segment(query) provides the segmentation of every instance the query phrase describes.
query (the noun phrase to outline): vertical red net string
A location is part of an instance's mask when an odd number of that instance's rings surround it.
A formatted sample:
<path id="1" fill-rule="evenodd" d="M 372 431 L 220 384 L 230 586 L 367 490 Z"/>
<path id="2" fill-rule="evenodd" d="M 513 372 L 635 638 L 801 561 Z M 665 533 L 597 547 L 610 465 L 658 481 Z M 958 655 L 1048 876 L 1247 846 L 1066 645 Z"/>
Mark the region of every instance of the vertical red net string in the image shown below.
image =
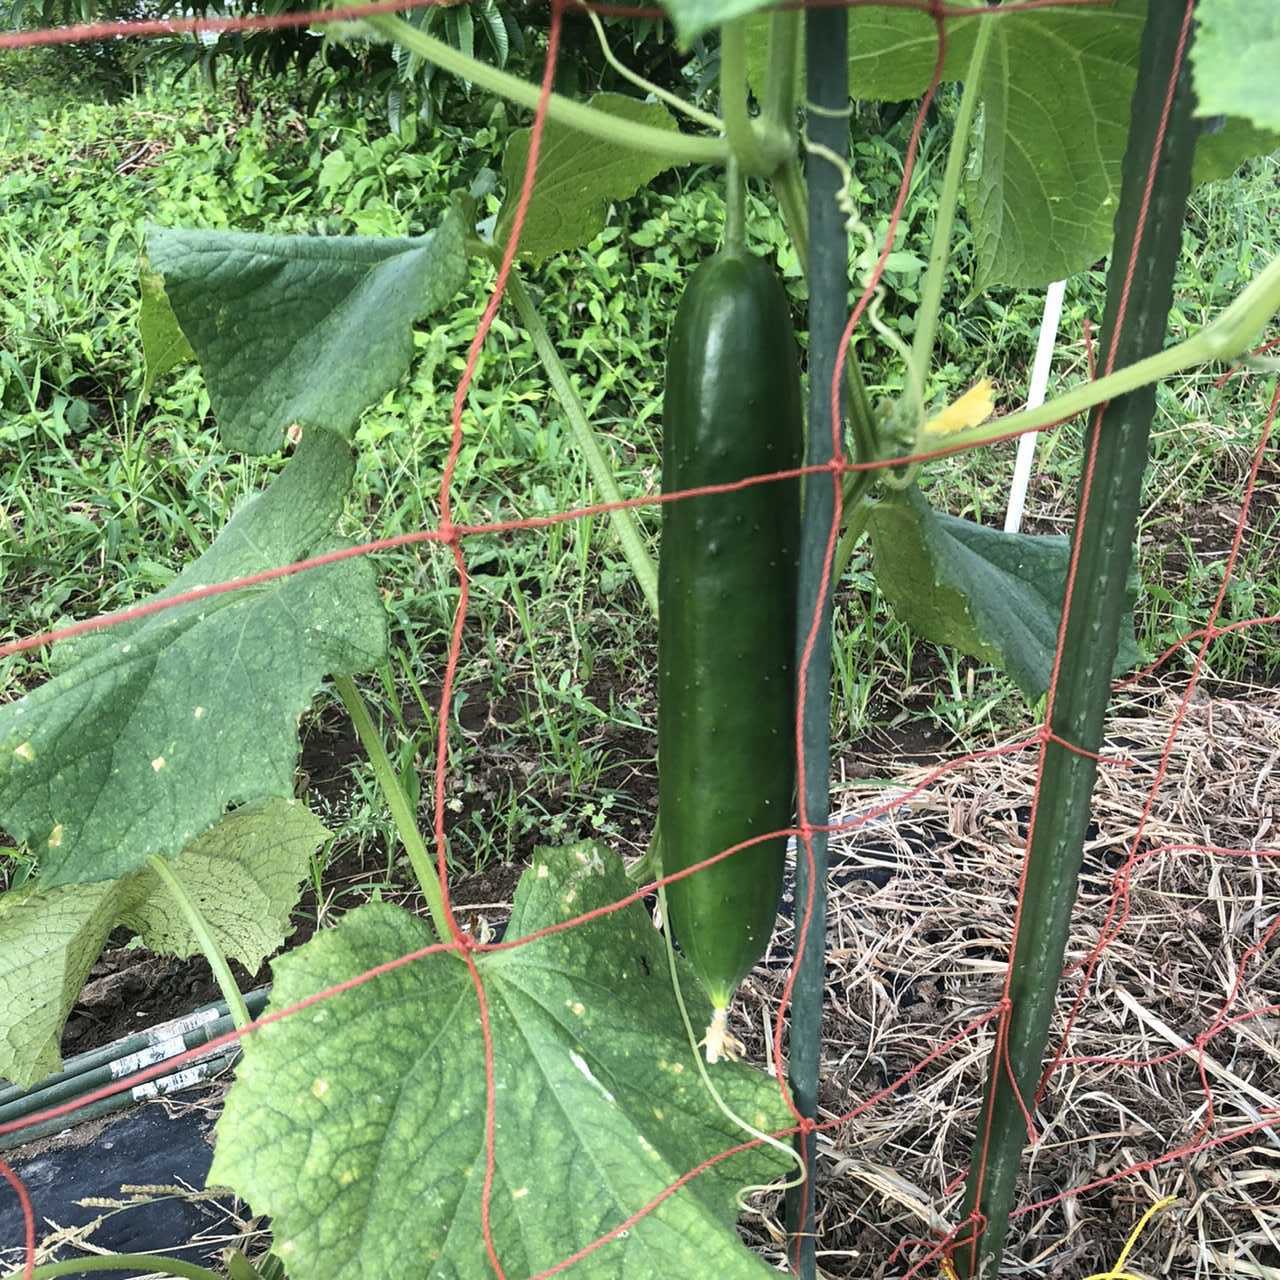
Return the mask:
<path id="1" fill-rule="evenodd" d="M 1068 619 L 1079 567 L 1080 538 L 1073 539 L 1042 728 L 1046 736 L 1039 755 L 1020 875 L 1002 996 L 1006 1007 L 997 1026 L 995 1056 L 1000 1068 L 992 1071 L 984 1107 L 985 1125 L 981 1135 L 973 1200 L 975 1207 L 982 1201 L 994 1114 L 993 1101 L 1000 1071 L 1008 1084 L 1026 1123 L 1029 1141 L 1035 1141 L 1035 1124 L 1018 1084 L 1007 1052 L 1014 956 L 1021 929 L 1026 886 L 1047 757 L 1057 683 L 1060 677 Z M 1124 328 L 1130 294 L 1140 258 L 1158 164 L 1173 105 L 1194 14 L 1194 0 L 1185 0 L 1184 16 L 1150 159 L 1131 249 L 1122 280 L 1120 298 L 1104 364 L 1105 375 L 1114 371 L 1120 335 Z M 1079 530 L 1088 512 L 1106 404 L 1096 409 L 1075 522 Z M 979 1232 L 976 1221 L 969 1247 L 971 1271 L 976 1268 Z"/>
<path id="2" fill-rule="evenodd" d="M 551 0 L 551 17 L 539 97 L 530 135 L 526 164 L 516 208 L 494 286 L 471 343 L 464 368 L 453 398 L 451 442 L 440 485 L 440 529 L 451 549 L 459 584 L 459 594 L 440 693 L 434 787 L 434 830 L 441 895 L 452 938 L 461 948 L 476 995 L 483 1043 L 486 1099 L 485 1122 L 485 1168 L 481 1197 L 481 1224 L 486 1253 L 495 1276 L 506 1278 L 495 1247 L 492 1230 L 492 1196 L 496 1167 L 496 1089 L 493 1035 L 485 986 L 470 950 L 475 941 L 461 930 L 452 911 L 448 887 L 447 840 L 445 829 L 445 799 L 448 774 L 448 746 L 452 700 L 469 601 L 469 580 L 460 537 L 452 522 L 451 490 L 463 441 L 462 417 L 481 351 L 502 300 L 516 254 L 534 186 L 537 165 L 555 73 L 562 20 L 562 0 Z"/>

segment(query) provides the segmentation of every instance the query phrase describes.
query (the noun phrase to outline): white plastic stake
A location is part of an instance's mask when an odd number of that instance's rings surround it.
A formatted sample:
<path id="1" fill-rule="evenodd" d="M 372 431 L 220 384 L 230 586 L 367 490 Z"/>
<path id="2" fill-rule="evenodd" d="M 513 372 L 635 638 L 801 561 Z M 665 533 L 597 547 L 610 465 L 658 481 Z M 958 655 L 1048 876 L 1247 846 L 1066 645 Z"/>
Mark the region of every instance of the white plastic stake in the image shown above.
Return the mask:
<path id="1" fill-rule="evenodd" d="M 1061 280 L 1052 283 L 1047 290 L 1027 401 L 1027 408 L 1035 408 L 1044 403 L 1064 295 L 1065 281 Z M 1035 453 L 1037 434 L 1033 432 L 1019 437 L 1015 468 L 1004 527 L 1006 532 L 1016 532 L 1020 529 Z"/>

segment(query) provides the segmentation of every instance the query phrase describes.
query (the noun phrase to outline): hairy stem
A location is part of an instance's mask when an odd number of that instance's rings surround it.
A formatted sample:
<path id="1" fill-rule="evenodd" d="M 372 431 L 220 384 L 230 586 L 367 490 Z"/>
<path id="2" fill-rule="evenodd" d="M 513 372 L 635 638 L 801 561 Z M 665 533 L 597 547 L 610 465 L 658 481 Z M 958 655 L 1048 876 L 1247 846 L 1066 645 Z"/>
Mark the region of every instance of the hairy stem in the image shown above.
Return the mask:
<path id="1" fill-rule="evenodd" d="M 744 173 L 771 176 L 794 151 L 792 132 L 767 128 L 762 133 L 749 112 L 745 54 L 745 19 L 735 19 L 725 24 L 721 32 L 721 112 L 728 146 Z"/>
<path id="2" fill-rule="evenodd" d="M 1199 364 L 1215 360 L 1232 359 L 1245 353 L 1274 314 L 1280 311 L 1280 257 L 1275 258 L 1242 292 L 1240 296 L 1213 322 L 1184 341 L 1064 393 L 1039 407 L 1004 416 L 978 427 L 948 435 L 925 434 L 920 447 L 926 451 L 934 445 L 969 448 L 983 445 L 994 439 L 1040 429 Z"/>
<path id="3" fill-rule="evenodd" d="M 237 1029 L 242 1029 L 251 1023 L 252 1019 L 225 955 L 194 900 L 167 860 L 156 853 L 148 856 L 148 864 L 161 880 L 181 911 L 208 962 Z"/>
<path id="4" fill-rule="evenodd" d="M 605 59 L 616 72 L 629 82 L 704 127 L 718 133 L 723 127 L 718 117 L 699 108 L 678 95 L 644 78 L 621 61 L 613 52 L 600 17 L 593 10 L 587 9 L 586 14 L 593 26 Z"/>
<path id="5" fill-rule="evenodd" d="M 417 824 L 416 815 L 406 796 L 364 699 L 351 676 L 334 676 L 334 686 L 350 717 L 372 766 L 376 780 L 390 811 L 396 829 L 428 906 L 437 937 L 446 942 L 452 935 L 436 868 Z"/>
<path id="6" fill-rule="evenodd" d="M 583 454 L 595 485 L 603 502 L 612 503 L 623 501 L 610 463 L 599 443 L 547 330 L 519 275 L 513 269 L 508 278 L 507 293 L 516 308 L 542 362 L 555 393 L 567 417 L 576 442 Z M 645 546 L 632 511 L 623 509 L 610 512 L 610 518 L 626 559 L 654 616 L 658 613 L 657 565 L 653 557 Z"/>
<path id="7" fill-rule="evenodd" d="M 982 72 L 994 27 L 990 22 L 980 22 L 977 27 L 975 42 L 965 78 L 962 98 L 955 124 L 936 216 L 928 266 L 922 286 L 911 358 L 909 362 L 910 398 L 917 409 L 921 406 L 933 350 L 956 211 L 970 143 L 970 136 L 979 98 Z"/>
<path id="8" fill-rule="evenodd" d="M 217 1273 L 185 1260 L 154 1254 L 131 1253 L 85 1256 L 37 1266 L 31 1274 L 31 1280 L 53 1280 L 57 1277 L 78 1275 L 87 1272 L 131 1271 L 163 1276 L 179 1277 L 183 1280 L 223 1280 Z M 23 1280 L 25 1272 L 20 1269 L 6 1274 L 1 1280 Z"/>
<path id="9" fill-rule="evenodd" d="M 725 182 L 726 211 L 724 235 L 724 248 L 730 252 L 741 253 L 746 248 L 745 208 L 746 194 L 745 181 L 735 157 L 731 159 L 726 167 Z"/>
<path id="10" fill-rule="evenodd" d="M 769 46 L 769 63 L 764 98 L 763 114 L 766 126 L 779 132 L 794 131 L 797 90 L 797 59 L 799 36 L 801 28 L 801 13 L 796 10 L 775 10 L 770 17 Z"/>
<path id="11" fill-rule="evenodd" d="M 723 138 L 696 136 L 628 121 L 552 92 L 548 100 L 547 115 L 551 121 L 628 148 L 663 157 L 675 163 L 722 163 L 728 156 L 728 146 Z M 529 109 L 536 109 L 540 99 L 539 88 L 523 79 L 470 56 L 417 29 L 395 15 L 373 15 L 364 20 L 383 35 L 443 69 Z"/>

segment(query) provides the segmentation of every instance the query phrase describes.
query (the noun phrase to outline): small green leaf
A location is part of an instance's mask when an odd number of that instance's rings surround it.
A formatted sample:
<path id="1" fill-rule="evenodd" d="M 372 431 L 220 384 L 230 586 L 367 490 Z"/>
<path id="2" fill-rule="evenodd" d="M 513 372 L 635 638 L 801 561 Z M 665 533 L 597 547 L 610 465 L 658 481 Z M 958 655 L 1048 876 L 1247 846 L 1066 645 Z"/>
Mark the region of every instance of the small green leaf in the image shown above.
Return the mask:
<path id="1" fill-rule="evenodd" d="M 131 928 L 152 951 L 182 957 L 197 953 L 199 945 L 160 877 L 148 868 L 113 881 L 48 889 L 25 887 L 0 896 L 0 1076 L 26 1086 L 61 1067 L 59 1045 L 64 1022 L 109 934 L 118 924 Z M 316 818 L 298 802 L 271 799 L 234 811 L 190 844 L 174 861 L 173 869 L 196 903 L 221 947 L 253 974 L 290 931 L 290 918 L 310 857 L 329 834 Z"/>
<path id="2" fill-rule="evenodd" d="M 230 232 L 147 229 L 148 256 L 181 327 L 200 361 L 222 437 L 228 447 L 252 454 L 279 451 L 289 426 L 322 427 L 349 439 L 360 414 L 395 386 L 409 366 L 413 351 L 411 327 L 415 319 L 444 307 L 462 286 L 466 276 L 465 228 L 455 208 L 432 234 L 414 238 L 276 236 Z"/>
<path id="3" fill-rule="evenodd" d="M 1280 96 L 1276 90 L 1276 77 L 1280 62 L 1280 7 L 1275 0 L 1199 0 L 1196 9 L 1196 34 L 1191 53 L 1198 114 L 1237 116 L 1272 134 L 1280 132 Z"/>
<path id="4" fill-rule="evenodd" d="M 485 1082 L 477 1000 L 467 968 L 451 955 L 437 953 L 398 969 L 322 1004 L 268 1026 L 250 1038 L 219 1127 L 210 1182 L 230 1186 L 273 1221 L 277 1252 L 293 1274 L 312 1280 L 375 1280 L 406 1273 L 476 1280 L 492 1276 L 481 1233 L 480 1201 L 485 1165 Z M 496 1252 L 508 1276 L 529 1276 L 550 1267 L 620 1223 L 702 1160 L 743 1140 L 705 1094 L 674 1004 L 663 944 L 642 909 L 635 906 L 514 950 L 477 957 L 488 1000 L 495 1054 L 496 1118 L 492 1226 Z M 776 1177 L 787 1165 L 761 1147 L 713 1166 L 581 1266 L 585 1276 L 663 1280 L 682 1275 L 741 1280 L 773 1273 L 735 1237 L 735 1187 Z M 425 924 L 397 907 L 378 903 L 358 909 L 273 964 L 273 1010 L 432 941 Z M 518 889 L 507 937 L 521 936 L 625 896 L 629 887 L 618 858 L 593 844 L 539 851 Z M 711 1070 L 729 1105 L 765 1131 L 789 1123 L 775 1083 L 760 1071 L 724 1062 Z M 710 1009 L 686 970 L 684 987 L 695 1025 L 703 1025 Z"/>
<path id="5" fill-rule="evenodd" d="M 877 503 L 869 520 L 877 583 L 899 618 L 927 639 L 992 663 L 1005 671 L 1032 704 L 1045 694 L 1051 674 L 1070 555 L 1069 540 L 1064 537 L 1007 533 L 934 511 L 917 487 Z M 1131 669 L 1139 660 L 1131 612 L 1123 621 L 1116 673 Z"/>
<path id="6" fill-rule="evenodd" d="M 194 359 L 195 355 L 181 330 L 165 293 L 162 276 L 144 267 L 140 274 L 140 303 L 138 324 L 143 346 L 144 367 L 143 396 L 147 395 L 157 379 L 173 368 Z"/>
<path id="7" fill-rule="evenodd" d="M 112 880 L 141 867 L 152 852 L 172 857 L 219 818 L 230 804 L 293 794 L 298 719 L 328 673 L 352 673 L 374 666 L 385 653 L 386 620 L 371 565 L 357 558 L 181 606 L 80 638 L 71 664 L 22 699 L 0 707 L 0 822 L 39 856 L 42 885 Z M 275 480 L 232 518 L 210 548 L 180 575 L 162 597 L 283 565 L 336 547 L 334 531 L 355 467 L 349 446 L 329 432 L 307 431 L 296 455 Z"/>
<path id="8" fill-rule="evenodd" d="M 584 247 L 604 228 L 609 202 L 628 198 L 671 165 L 670 161 L 593 137 L 551 121 L 544 129 L 534 188 L 521 233 L 520 252 L 539 264 L 560 251 Z M 522 128 L 511 135 L 503 159 L 504 200 L 497 222 L 496 237 L 501 244 L 508 236 L 524 177 L 531 130 Z M 595 110 L 632 122 L 674 131 L 677 127 L 672 115 L 661 104 L 644 102 L 617 93 L 596 94 L 588 104 Z"/>

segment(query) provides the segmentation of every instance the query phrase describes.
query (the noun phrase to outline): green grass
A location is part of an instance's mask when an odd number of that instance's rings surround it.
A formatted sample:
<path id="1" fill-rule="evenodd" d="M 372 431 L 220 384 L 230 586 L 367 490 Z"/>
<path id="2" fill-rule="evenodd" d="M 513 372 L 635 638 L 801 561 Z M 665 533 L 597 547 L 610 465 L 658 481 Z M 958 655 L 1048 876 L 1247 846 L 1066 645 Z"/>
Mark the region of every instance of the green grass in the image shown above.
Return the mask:
<path id="1" fill-rule="evenodd" d="M 278 464 L 231 455 L 220 445 L 198 371 L 170 374 L 142 404 L 136 280 L 143 222 L 294 232 L 411 234 L 431 227 L 453 190 L 500 161 L 505 120 L 394 137 L 375 115 L 322 101 L 308 117 L 293 81 L 255 81 L 250 112 L 231 93 L 160 83 L 116 104 L 62 100 L 46 78 L 34 92 L 0 81 L 0 631 L 13 637 L 131 603 L 163 586 Z M 653 818 L 654 628 L 606 521 L 595 518 L 466 544 L 474 590 L 457 693 L 448 824 L 460 868 L 519 859 L 533 845 L 597 832 L 639 850 Z M 717 244 L 722 213 L 715 175 L 695 171 L 658 182 L 616 213 L 591 250 L 561 257 L 528 281 L 627 494 L 657 490 L 663 354 L 673 307 L 693 265 Z M 1261 378 L 1239 379 L 1216 391 L 1212 370 L 1162 387 L 1142 527 L 1140 641 L 1153 654 L 1201 620 L 1215 593 L 1242 479 L 1261 420 Z M 1029 722 L 1029 710 L 1003 675 L 913 638 L 888 612 L 862 549 L 841 586 L 836 620 L 834 722 L 836 749 L 926 727 L 937 750 L 971 748 Z M 455 490 L 457 519 L 490 520 L 558 511 L 593 499 L 587 473 L 529 342 L 504 310 L 488 341 L 471 396 Z M 346 533 L 385 536 L 432 524 L 449 433 L 449 402 L 492 279 L 480 264 L 449 317 L 416 333 L 417 357 L 405 384 L 366 414 L 357 432 L 360 462 Z M 407 782 L 420 787 L 420 812 L 428 822 L 439 680 L 457 591 L 447 550 L 425 547 L 378 558 L 395 643 L 387 670 L 365 682 Z M 1201 323 L 1280 246 L 1274 159 L 1195 195 L 1177 294 L 1175 337 Z M 940 333 L 938 396 L 954 396 L 984 372 L 995 378 L 1006 408 L 1024 396 L 1042 296 L 1002 290 L 970 302 L 967 257 L 954 263 Z M 390 827 L 367 770 L 343 739 L 341 713 L 325 704 L 304 728 L 311 757 L 328 751 L 341 784 L 313 779 L 309 798 L 338 834 L 331 856 L 368 859 L 358 892 L 395 882 Z M 926 473 L 932 499 L 954 513 L 1001 522 L 1014 453 L 1012 444 L 950 460 Z M 1280 479 L 1272 461 L 1227 618 L 1280 611 Z M 1043 439 L 1028 511 L 1033 528 L 1065 532 L 1079 477 L 1078 425 Z M 1085 273 L 1070 282 L 1053 379 L 1059 387 L 1084 376 L 1083 318 L 1102 315 L 1102 273 Z M 1211 676 L 1273 684 L 1280 669 L 1280 634 L 1258 630 L 1216 643 Z M 921 261 L 927 254 L 941 150 L 932 138 L 899 247 Z M 860 139 L 858 201 L 882 209 L 899 173 L 891 147 Z M 757 200 L 750 220 L 757 249 L 777 252 L 798 309 L 805 290 L 780 226 Z M 884 318 L 908 335 L 918 272 L 909 265 L 892 275 Z M 42 679 L 44 656 L 0 662 L 0 700 Z M 873 395 L 892 394 L 903 371 L 890 359 L 866 365 Z M 640 525 L 655 540 L 659 517 L 645 510 Z"/>

